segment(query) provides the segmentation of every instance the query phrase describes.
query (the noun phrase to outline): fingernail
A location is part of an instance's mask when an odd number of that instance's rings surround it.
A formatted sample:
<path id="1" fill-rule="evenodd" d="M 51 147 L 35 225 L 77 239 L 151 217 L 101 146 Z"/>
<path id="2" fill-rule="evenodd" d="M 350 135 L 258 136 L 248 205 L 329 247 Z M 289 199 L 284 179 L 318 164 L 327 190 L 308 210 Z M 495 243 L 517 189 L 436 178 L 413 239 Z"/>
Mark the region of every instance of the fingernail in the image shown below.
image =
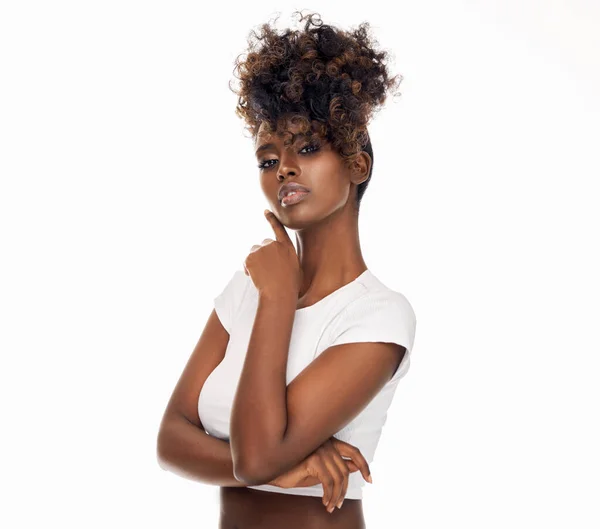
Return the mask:
<path id="1" fill-rule="evenodd" d="M 343 503 L 344 500 L 342 499 L 337 505 L 338 509 L 341 509 L 341 507 Z"/>
<path id="2" fill-rule="evenodd" d="M 372 478 L 370 473 L 367 478 L 367 481 L 372 484 Z"/>

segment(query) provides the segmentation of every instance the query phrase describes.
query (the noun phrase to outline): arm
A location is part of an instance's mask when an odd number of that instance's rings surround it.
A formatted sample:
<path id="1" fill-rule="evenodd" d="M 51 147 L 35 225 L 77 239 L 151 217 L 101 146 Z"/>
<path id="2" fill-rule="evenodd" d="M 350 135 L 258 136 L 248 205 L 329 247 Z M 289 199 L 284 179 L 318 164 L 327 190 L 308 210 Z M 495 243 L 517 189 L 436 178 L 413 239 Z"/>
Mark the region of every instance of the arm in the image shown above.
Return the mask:
<path id="1" fill-rule="evenodd" d="M 247 485 L 234 477 L 233 470 L 233 462 L 229 442 L 211 436 L 181 415 L 167 419 L 159 434 L 157 442 L 157 459 L 162 469 L 171 471 L 187 479 L 224 487 L 246 487 Z"/>
<path id="2" fill-rule="evenodd" d="M 269 474 L 280 458 L 277 454 L 280 449 L 287 424 L 286 391 L 286 376 L 288 353 L 297 300 L 297 296 L 283 294 L 280 299 L 272 299 L 260 294 L 256 314 L 241 374 L 232 406 L 230 425 L 230 439 L 235 475 L 247 484 L 255 484 L 255 471 L 260 467 Z M 299 460 L 284 466 L 280 474 L 299 462 Z"/>
<path id="3" fill-rule="evenodd" d="M 259 302 L 254 324 L 232 411 L 230 436 L 235 476 L 249 485 L 264 482 L 285 472 L 306 457 L 337 432 L 342 429 L 365 408 L 395 373 L 406 351 L 402 343 L 409 343 L 411 319 L 407 318 L 405 308 L 374 300 L 366 305 L 361 301 L 345 309 L 348 325 L 330 347 L 321 353 L 286 387 L 286 371 L 288 350 L 296 303 L 293 298 L 268 299 L 262 296 Z"/>
<path id="4" fill-rule="evenodd" d="M 198 415 L 198 398 L 205 381 L 210 374 L 224 358 L 230 336 L 220 321 L 214 309 L 210 315 L 202 334 L 183 371 L 170 399 L 162 419 L 157 438 L 157 458 L 161 468 L 172 471 L 186 478 L 216 485 L 232 487 L 247 486 L 233 476 L 233 465 L 229 443 L 206 433 Z"/>

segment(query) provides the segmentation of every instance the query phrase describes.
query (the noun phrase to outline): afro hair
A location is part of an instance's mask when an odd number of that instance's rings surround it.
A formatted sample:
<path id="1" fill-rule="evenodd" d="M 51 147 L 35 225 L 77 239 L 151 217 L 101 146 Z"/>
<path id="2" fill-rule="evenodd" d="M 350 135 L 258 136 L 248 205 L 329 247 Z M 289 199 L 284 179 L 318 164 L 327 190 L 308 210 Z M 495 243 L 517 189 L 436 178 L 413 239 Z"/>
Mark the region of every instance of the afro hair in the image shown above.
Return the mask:
<path id="1" fill-rule="evenodd" d="M 230 88 L 239 97 L 235 112 L 245 122 L 246 128 L 255 140 L 261 123 L 266 132 L 278 131 L 284 134 L 289 117 L 302 128 L 299 133 L 309 137 L 314 133 L 325 139 L 342 158 L 347 167 L 351 167 L 361 151 L 366 151 L 374 162 L 367 126 L 374 114 L 385 102 L 389 90 L 395 91 L 402 80 L 401 74 L 390 78 L 386 62 L 389 53 L 375 49 L 376 41 L 368 35 L 369 23 L 365 21 L 352 31 L 344 31 L 322 23 L 319 15 L 314 13 L 304 16 L 298 11 L 301 21 L 306 20 L 303 31 L 287 29 L 278 34 L 276 29 L 267 23 L 261 24 L 259 32 L 251 31 L 248 37 L 248 51 L 236 57 L 234 75 L 240 82 L 237 90 Z M 357 209 L 371 177 L 373 166 L 372 162 L 368 178 L 358 186 L 356 198 Z"/>

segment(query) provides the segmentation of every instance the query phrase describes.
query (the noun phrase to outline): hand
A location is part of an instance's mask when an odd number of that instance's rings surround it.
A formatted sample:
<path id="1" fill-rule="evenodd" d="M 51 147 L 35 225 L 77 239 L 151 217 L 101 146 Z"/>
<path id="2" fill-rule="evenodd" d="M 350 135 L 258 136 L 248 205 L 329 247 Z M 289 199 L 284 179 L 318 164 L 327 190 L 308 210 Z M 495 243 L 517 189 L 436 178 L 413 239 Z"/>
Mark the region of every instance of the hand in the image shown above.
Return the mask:
<path id="1" fill-rule="evenodd" d="M 360 470 L 364 479 L 370 482 L 370 471 L 369 466 L 359 449 L 350 444 L 332 437 L 300 463 L 285 473 L 268 483 L 284 488 L 305 487 L 322 483 L 324 489 L 323 502 L 326 508 L 330 513 L 345 497 L 348 486 L 348 477 L 350 473 Z M 342 456 L 350 458 L 349 460 L 343 459 Z"/>
<path id="2" fill-rule="evenodd" d="M 302 285 L 303 277 L 299 259 L 294 246 L 283 225 L 271 211 L 265 209 L 265 216 L 271 225 L 275 234 L 276 240 L 268 238 L 263 240 L 261 245 L 253 245 L 250 253 L 244 261 L 245 274 L 250 276 L 259 293 L 268 297 L 284 297 L 289 295 L 297 299 Z"/>

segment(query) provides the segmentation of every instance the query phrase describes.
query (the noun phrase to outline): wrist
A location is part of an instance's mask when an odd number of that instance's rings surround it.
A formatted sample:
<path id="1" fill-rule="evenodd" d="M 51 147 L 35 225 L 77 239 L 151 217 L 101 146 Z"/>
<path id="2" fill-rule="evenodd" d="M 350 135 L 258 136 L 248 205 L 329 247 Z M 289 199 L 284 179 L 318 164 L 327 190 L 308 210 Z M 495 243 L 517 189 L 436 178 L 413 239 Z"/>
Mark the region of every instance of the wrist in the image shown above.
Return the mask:
<path id="1" fill-rule="evenodd" d="M 286 306 L 291 306 L 295 307 L 297 303 L 297 295 L 290 291 L 285 289 L 278 292 L 259 292 L 259 302 L 261 303 L 274 304 Z"/>

